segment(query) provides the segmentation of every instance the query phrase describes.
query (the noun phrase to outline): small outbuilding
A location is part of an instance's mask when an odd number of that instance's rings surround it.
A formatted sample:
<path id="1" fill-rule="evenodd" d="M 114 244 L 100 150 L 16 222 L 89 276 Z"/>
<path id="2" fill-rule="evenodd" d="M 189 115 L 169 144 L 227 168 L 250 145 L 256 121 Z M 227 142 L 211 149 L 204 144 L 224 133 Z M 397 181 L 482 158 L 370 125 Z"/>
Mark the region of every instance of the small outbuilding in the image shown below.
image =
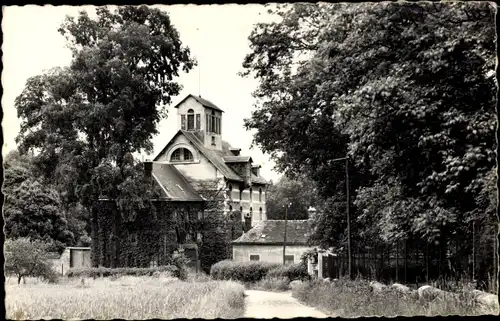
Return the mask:
<path id="1" fill-rule="evenodd" d="M 283 249 L 285 234 L 285 220 L 266 220 L 260 222 L 255 226 L 240 237 L 232 242 L 233 248 L 233 261 L 239 262 L 252 261 L 259 261 L 283 263 Z M 286 236 L 285 259 L 286 263 L 298 263 L 303 253 L 312 248 L 308 243 L 308 238 L 311 226 L 309 220 L 288 220 L 286 223 Z"/>

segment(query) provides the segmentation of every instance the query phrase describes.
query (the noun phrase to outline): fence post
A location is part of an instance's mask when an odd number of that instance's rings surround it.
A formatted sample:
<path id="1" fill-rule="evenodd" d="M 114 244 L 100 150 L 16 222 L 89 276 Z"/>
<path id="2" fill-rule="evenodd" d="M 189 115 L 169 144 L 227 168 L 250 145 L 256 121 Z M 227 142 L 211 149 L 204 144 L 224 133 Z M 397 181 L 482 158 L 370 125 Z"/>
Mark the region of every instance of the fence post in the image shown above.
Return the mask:
<path id="1" fill-rule="evenodd" d="M 407 247 L 408 239 L 405 238 L 404 243 L 404 281 L 406 284 L 407 280 L 407 272 L 408 258 Z"/>
<path id="2" fill-rule="evenodd" d="M 396 282 L 399 282 L 399 242 L 400 241 L 396 240 Z"/>
<path id="3" fill-rule="evenodd" d="M 429 281 L 429 252 L 428 243 L 426 240 L 426 249 L 425 256 L 426 272 L 426 283 L 430 282 Z"/>

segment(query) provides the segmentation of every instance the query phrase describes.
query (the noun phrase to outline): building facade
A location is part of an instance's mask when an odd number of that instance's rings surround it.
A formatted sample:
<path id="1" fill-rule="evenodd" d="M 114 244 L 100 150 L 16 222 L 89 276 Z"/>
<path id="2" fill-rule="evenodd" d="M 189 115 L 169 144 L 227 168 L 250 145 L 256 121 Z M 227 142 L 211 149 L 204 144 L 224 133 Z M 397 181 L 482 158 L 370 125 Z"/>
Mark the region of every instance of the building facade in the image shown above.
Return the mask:
<path id="1" fill-rule="evenodd" d="M 288 220 L 286 223 L 286 243 L 285 242 L 285 220 L 266 220 L 259 223 L 240 237 L 232 242 L 233 246 L 233 260 L 238 262 L 255 261 L 261 261 L 277 263 L 283 263 L 283 251 L 285 251 L 285 262 L 290 264 L 299 262 L 303 253 L 312 248 L 308 243 L 308 238 L 310 231 L 310 220 Z M 286 245 L 284 249 L 284 242 Z"/>
<path id="2" fill-rule="evenodd" d="M 92 243 L 93 264 L 112 267 L 131 266 L 151 266 L 167 264 L 168 258 L 175 250 L 177 244 L 190 249 L 190 260 L 198 263 L 199 255 L 210 229 L 221 229 L 205 223 L 212 216 L 240 223 L 247 231 L 260 222 L 266 220 L 266 194 L 268 183 L 260 174 L 260 166 L 254 165 L 251 157 L 240 155 L 241 149 L 233 147 L 223 139 L 223 111 L 213 103 L 198 96 L 189 95 L 174 107 L 177 109 L 178 131 L 153 160 L 144 162 L 145 173 L 150 179 L 155 192 L 155 214 L 143 213 L 131 222 L 124 222 L 115 201 L 103 198 L 96 218 L 92 226 L 95 236 Z M 219 235 L 227 233 L 228 237 L 227 244 L 231 246 L 231 240 L 241 235 L 232 226 L 221 224 L 232 231 L 218 231 Z M 228 256 L 232 255 L 229 248 Z"/>

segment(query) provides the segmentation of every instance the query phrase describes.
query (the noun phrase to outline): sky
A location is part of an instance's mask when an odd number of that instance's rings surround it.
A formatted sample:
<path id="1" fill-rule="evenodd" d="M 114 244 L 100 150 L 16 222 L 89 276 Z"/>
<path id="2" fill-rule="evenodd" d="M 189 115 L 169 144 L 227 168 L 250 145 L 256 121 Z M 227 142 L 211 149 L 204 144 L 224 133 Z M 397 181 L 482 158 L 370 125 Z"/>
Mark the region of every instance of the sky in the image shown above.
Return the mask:
<path id="1" fill-rule="evenodd" d="M 243 78 L 236 74 L 242 70 L 241 64 L 246 54 L 250 52 L 248 37 L 255 23 L 271 20 L 264 6 L 256 4 L 242 5 L 227 4 L 223 5 L 162 5 L 154 6 L 169 12 L 172 23 L 179 32 L 181 40 L 189 49 L 200 65 L 187 74 L 181 73 L 178 81 L 184 88 L 168 108 L 169 116 L 159 123 L 159 134 L 153 139 L 154 147 L 154 155 L 142 155 L 146 158 L 154 158 L 177 131 L 176 111 L 173 107 L 188 94 L 198 94 L 214 103 L 224 111 L 222 123 L 222 137 L 233 146 L 241 148 L 241 154 L 252 156 L 254 163 L 262 165 L 261 172 L 266 179 L 276 181 L 280 175 L 273 170 L 274 163 L 256 147 L 250 149 L 253 135 L 243 127 L 244 118 L 250 117 L 255 100 L 251 95 L 259 83 L 253 77 Z M 4 38 L 2 47 L 4 68 L 1 79 L 4 90 L 2 105 L 4 116 L 2 124 L 4 138 L 3 155 L 16 148 L 15 139 L 19 131 L 20 122 L 13 101 L 22 91 L 28 78 L 38 75 L 51 68 L 58 66 L 68 66 L 71 60 L 71 55 L 64 38 L 57 30 L 67 15 L 76 16 L 80 10 L 87 10 L 92 17 L 95 6 L 42 6 L 28 5 L 3 7 L 2 29 Z"/>

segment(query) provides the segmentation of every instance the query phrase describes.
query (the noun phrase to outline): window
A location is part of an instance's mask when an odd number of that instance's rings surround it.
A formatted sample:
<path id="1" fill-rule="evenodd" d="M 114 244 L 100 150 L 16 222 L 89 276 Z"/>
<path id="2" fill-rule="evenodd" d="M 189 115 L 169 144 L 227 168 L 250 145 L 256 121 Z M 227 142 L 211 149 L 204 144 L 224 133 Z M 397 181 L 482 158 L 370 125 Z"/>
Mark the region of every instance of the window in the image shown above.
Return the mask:
<path id="1" fill-rule="evenodd" d="M 216 132 L 216 124 L 215 111 L 212 111 L 211 122 L 211 132 Z"/>
<path id="2" fill-rule="evenodd" d="M 212 139 L 212 145 L 216 146 L 214 145 L 216 145 L 215 139 L 216 138 L 212 136 L 211 141 Z"/>
<path id="3" fill-rule="evenodd" d="M 252 197 L 253 191 L 251 187 L 249 190 L 250 195 L 249 193 L 249 197 L 250 201 L 252 201 Z"/>
<path id="4" fill-rule="evenodd" d="M 259 188 L 259 202 L 262 202 L 262 190 L 263 189 Z"/>
<path id="5" fill-rule="evenodd" d="M 285 255 L 285 264 L 293 264 L 294 262 L 294 255 Z"/>
<path id="6" fill-rule="evenodd" d="M 259 261 L 260 259 L 260 255 L 256 254 L 250 254 L 250 261 Z"/>
<path id="7" fill-rule="evenodd" d="M 253 210 L 251 206 L 249 210 L 250 215 L 251 215 Z"/>
<path id="8" fill-rule="evenodd" d="M 187 121 L 187 130 L 194 130 L 194 111 L 191 109 L 188 110 Z"/>
<path id="9" fill-rule="evenodd" d="M 209 127 L 210 123 L 209 118 L 210 117 L 207 113 L 206 115 L 206 132 L 209 133 L 210 131 L 210 125 Z"/>
<path id="10" fill-rule="evenodd" d="M 230 200 L 231 199 L 232 201 L 232 184 L 228 184 L 228 189 L 227 194 Z"/>
<path id="11" fill-rule="evenodd" d="M 239 198 L 241 200 L 242 200 L 242 196 L 243 190 L 240 189 Z"/>
<path id="12" fill-rule="evenodd" d="M 200 130 L 201 124 L 201 116 L 200 114 L 196 114 L 196 130 Z"/>
<path id="13" fill-rule="evenodd" d="M 180 161 L 181 159 L 181 149 L 178 149 L 173 152 L 171 157 L 171 161 Z"/>
<path id="14" fill-rule="evenodd" d="M 229 205 L 229 212 L 232 212 L 232 205 Z"/>
<path id="15" fill-rule="evenodd" d="M 187 160 L 193 160 L 193 155 L 188 149 L 184 149 L 184 158 L 185 162 Z"/>
<path id="16" fill-rule="evenodd" d="M 190 161 L 193 161 L 194 159 L 193 155 L 188 149 L 182 148 L 178 148 L 172 153 L 170 162 Z"/>
<path id="17" fill-rule="evenodd" d="M 259 219 L 262 220 L 262 213 L 263 215 L 262 207 L 260 207 L 259 210 Z"/>
<path id="18" fill-rule="evenodd" d="M 181 129 L 184 130 L 186 129 L 186 117 L 185 115 L 181 115 Z"/>

